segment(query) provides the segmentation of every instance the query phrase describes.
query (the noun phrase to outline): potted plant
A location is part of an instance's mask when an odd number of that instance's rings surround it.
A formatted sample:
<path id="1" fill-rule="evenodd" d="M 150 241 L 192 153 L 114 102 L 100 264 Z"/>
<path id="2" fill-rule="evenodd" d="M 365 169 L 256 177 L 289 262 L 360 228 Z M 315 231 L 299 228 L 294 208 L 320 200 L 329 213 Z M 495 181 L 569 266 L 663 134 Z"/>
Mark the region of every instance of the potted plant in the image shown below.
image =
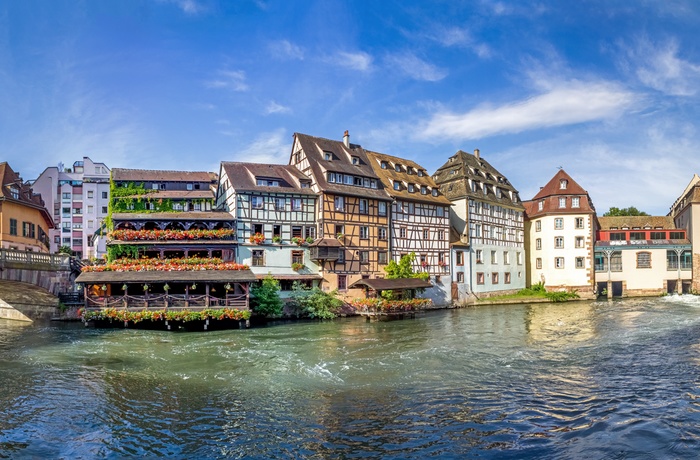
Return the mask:
<path id="1" fill-rule="evenodd" d="M 273 243 L 278 244 L 280 244 L 282 240 L 281 236 L 278 235 L 274 235 L 272 239 Z"/>
<path id="2" fill-rule="evenodd" d="M 260 244 L 264 242 L 265 238 L 265 236 L 261 233 L 256 233 L 252 235 L 251 235 L 249 239 L 250 243 L 256 244 Z"/>
<path id="3" fill-rule="evenodd" d="M 314 238 L 310 236 L 305 239 L 307 240 L 305 240 L 307 244 L 310 244 L 314 242 Z"/>
<path id="4" fill-rule="evenodd" d="M 344 238 L 344 234 L 339 232 L 338 234 L 337 232 L 337 239 L 341 240 L 342 239 Z"/>
<path id="5" fill-rule="evenodd" d="M 301 245 L 303 241 L 300 237 L 293 237 L 291 240 L 292 243 L 297 245 Z"/>
<path id="6" fill-rule="evenodd" d="M 296 263 L 292 263 L 292 269 L 295 271 L 299 271 L 303 269 L 305 267 L 303 263 L 299 263 L 295 262 Z"/>

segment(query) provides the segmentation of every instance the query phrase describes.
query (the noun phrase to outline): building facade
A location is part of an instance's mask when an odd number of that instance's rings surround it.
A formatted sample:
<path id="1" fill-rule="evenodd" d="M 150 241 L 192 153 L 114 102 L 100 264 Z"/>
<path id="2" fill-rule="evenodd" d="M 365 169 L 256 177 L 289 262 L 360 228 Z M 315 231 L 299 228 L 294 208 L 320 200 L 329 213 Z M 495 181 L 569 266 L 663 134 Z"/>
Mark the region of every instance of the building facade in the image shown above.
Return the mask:
<path id="1" fill-rule="evenodd" d="M 692 248 L 685 229 L 677 228 L 670 216 L 621 216 L 619 217 L 599 217 L 600 229 L 597 233 L 595 248 L 595 259 L 596 281 L 598 293 L 609 297 L 650 296 L 668 293 L 686 293 L 691 291 L 693 253 Z"/>
<path id="2" fill-rule="evenodd" d="M 595 298 L 594 245 L 598 223 L 595 209 L 588 193 L 561 168 L 548 183 L 529 201 L 524 202 L 526 218 L 525 227 L 526 267 L 528 287 L 542 282 L 546 289 L 552 291 L 566 290 L 577 291 L 581 298 Z"/>
<path id="3" fill-rule="evenodd" d="M 361 289 L 348 289 L 354 282 L 366 278 L 382 278 L 386 275 L 383 269 L 389 261 L 389 211 L 392 200 L 370 164 L 370 160 L 362 147 L 351 143 L 347 131 L 342 142 L 296 133 L 295 134 L 289 163 L 311 179 L 311 189 L 318 194 L 317 208 L 318 238 L 310 247 L 310 259 L 318 264 L 324 290 L 338 289 L 344 296 L 359 297 L 363 295 Z"/>
<path id="4" fill-rule="evenodd" d="M 700 292 L 700 176 L 694 174 L 693 178 L 673 204 L 668 215 L 673 219 L 676 228 L 685 230 L 687 237 L 692 245 L 692 271 L 693 275 L 692 280 L 692 290 L 696 292 Z"/>
<path id="5" fill-rule="evenodd" d="M 56 228 L 50 230 L 51 252 L 56 253 L 61 246 L 70 247 L 76 257 L 84 259 L 102 258 L 107 251 L 103 239 L 97 246 L 93 245 L 93 236 L 99 229 L 108 213 L 110 170 L 105 164 L 92 161 L 89 157 L 85 157 L 80 161 L 74 162 L 72 168 L 64 168 L 62 163 L 55 167 L 46 168 L 33 183 L 33 188 L 44 197 L 46 207 L 52 215 Z"/>
<path id="6" fill-rule="evenodd" d="M 311 179 L 292 166 L 286 165 L 221 162 L 215 208 L 230 213 L 235 219 L 238 244 L 237 261 L 249 266 L 258 279 L 271 275 L 280 282 L 281 294 L 284 298 L 291 292 L 294 282 L 299 282 L 309 287 L 317 286 L 321 278 L 318 264 L 310 258 L 309 244 L 315 242 L 317 234 L 316 209 L 317 194 L 311 189 Z"/>
<path id="7" fill-rule="evenodd" d="M 508 180 L 481 156 L 478 149 L 472 154 L 459 151 L 437 170 L 433 177 L 441 192 L 452 202 L 451 225 L 455 228 L 460 240 L 469 243 L 469 252 L 463 254 L 465 260 L 460 262 L 469 266 L 469 278 L 461 279 L 466 271 L 454 270 L 454 290 L 463 294 L 457 301 L 466 300 L 463 296 L 485 297 L 516 292 L 525 287 L 524 209 L 517 191 Z"/>
<path id="8" fill-rule="evenodd" d="M 433 287 L 426 290 L 422 297 L 430 297 L 436 305 L 445 305 L 451 302 L 450 266 L 451 262 L 449 240 L 451 203 L 440 191 L 432 178 L 423 167 L 413 161 L 366 150 L 371 166 L 392 199 L 389 230 L 390 258 L 398 262 L 402 256 L 412 253 L 416 256 L 413 267 L 414 272 L 429 272 Z M 380 237 L 388 237 L 380 231 Z"/>
<path id="9" fill-rule="evenodd" d="M 13 170 L 7 162 L 1 162 L 0 167 L 0 178 L 2 178 L 2 185 L 0 189 L 0 247 L 15 250 L 48 253 L 50 249 L 49 233 L 54 225 L 53 221 L 40 194 L 35 193 L 29 185 L 23 181 L 19 174 Z"/>

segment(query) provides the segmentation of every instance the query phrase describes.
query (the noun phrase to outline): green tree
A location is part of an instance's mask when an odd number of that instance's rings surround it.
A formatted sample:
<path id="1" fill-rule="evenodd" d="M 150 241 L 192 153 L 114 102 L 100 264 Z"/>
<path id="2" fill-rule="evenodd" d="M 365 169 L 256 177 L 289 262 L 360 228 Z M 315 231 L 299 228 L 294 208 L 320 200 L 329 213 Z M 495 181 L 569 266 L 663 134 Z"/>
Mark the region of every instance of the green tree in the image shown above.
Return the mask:
<path id="1" fill-rule="evenodd" d="M 59 248 L 57 252 L 60 254 L 74 255 L 73 254 L 73 252 L 70 246 L 64 245 L 60 247 Z"/>
<path id="2" fill-rule="evenodd" d="M 310 318 L 327 319 L 332 319 L 338 316 L 338 310 L 343 306 L 343 301 L 337 298 L 337 290 L 327 293 L 316 287 L 310 289 L 295 281 L 292 291 L 292 299 L 302 314 Z"/>
<path id="3" fill-rule="evenodd" d="M 280 316 L 282 312 L 283 304 L 279 296 L 280 286 L 279 282 L 270 275 L 267 275 L 259 285 L 252 288 L 251 293 L 253 297 L 253 309 L 255 312 L 268 317 L 276 317 Z"/>
<path id="4" fill-rule="evenodd" d="M 611 207 L 607 212 L 603 214 L 603 217 L 624 216 L 650 216 L 645 212 L 639 211 L 636 207 L 632 206 L 627 208 L 623 208 Z"/>
<path id="5" fill-rule="evenodd" d="M 416 258 L 416 254 L 412 252 L 402 256 L 398 263 L 392 259 L 384 269 L 387 274 L 386 278 L 389 279 L 412 278 L 418 278 L 427 281 L 431 278 L 428 272 L 414 272 L 413 268 L 413 264 Z M 394 299 L 397 294 L 393 291 L 382 291 L 382 297 L 389 300 Z M 425 289 L 418 289 L 417 292 L 423 292 Z M 410 294 L 410 290 L 405 292 Z"/>

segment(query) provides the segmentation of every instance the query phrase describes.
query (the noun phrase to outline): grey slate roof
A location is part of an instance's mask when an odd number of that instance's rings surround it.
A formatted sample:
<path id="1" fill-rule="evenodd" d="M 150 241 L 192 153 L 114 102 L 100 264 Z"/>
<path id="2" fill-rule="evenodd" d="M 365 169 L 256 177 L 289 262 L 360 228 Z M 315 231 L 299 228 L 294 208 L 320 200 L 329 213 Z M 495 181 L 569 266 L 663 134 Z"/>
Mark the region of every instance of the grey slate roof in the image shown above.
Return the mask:
<path id="1" fill-rule="evenodd" d="M 111 172 L 112 181 L 141 181 L 184 182 L 212 182 L 216 180 L 217 174 L 211 172 L 193 171 L 157 170 L 128 169 L 126 168 L 113 168 Z"/>

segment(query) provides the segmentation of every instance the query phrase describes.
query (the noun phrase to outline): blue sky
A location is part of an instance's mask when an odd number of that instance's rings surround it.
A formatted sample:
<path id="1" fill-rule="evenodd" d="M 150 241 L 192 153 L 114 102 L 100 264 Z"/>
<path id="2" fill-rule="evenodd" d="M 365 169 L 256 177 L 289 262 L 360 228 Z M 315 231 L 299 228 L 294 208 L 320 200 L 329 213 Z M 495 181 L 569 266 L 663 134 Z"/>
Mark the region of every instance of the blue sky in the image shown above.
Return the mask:
<path id="1" fill-rule="evenodd" d="M 218 171 L 220 160 L 287 163 L 294 131 L 340 140 L 344 131 L 368 149 L 415 160 L 432 173 L 458 150 L 476 149 L 519 190 L 523 199 L 531 198 L 562 167 L 590 193 L 600 215 L 611 206 L 634 207 L 663 216 L 699 168 L 700 2 L 692 0 L 641 1 L 416 1 L 169 0 L 101 1 L 21 0 L 0 3 L 0 149 L 3 158 L 26 179 L 34 179 L 44 168 L 62 161 L 68 165 L 86 155 L 111 167 Z"/>

